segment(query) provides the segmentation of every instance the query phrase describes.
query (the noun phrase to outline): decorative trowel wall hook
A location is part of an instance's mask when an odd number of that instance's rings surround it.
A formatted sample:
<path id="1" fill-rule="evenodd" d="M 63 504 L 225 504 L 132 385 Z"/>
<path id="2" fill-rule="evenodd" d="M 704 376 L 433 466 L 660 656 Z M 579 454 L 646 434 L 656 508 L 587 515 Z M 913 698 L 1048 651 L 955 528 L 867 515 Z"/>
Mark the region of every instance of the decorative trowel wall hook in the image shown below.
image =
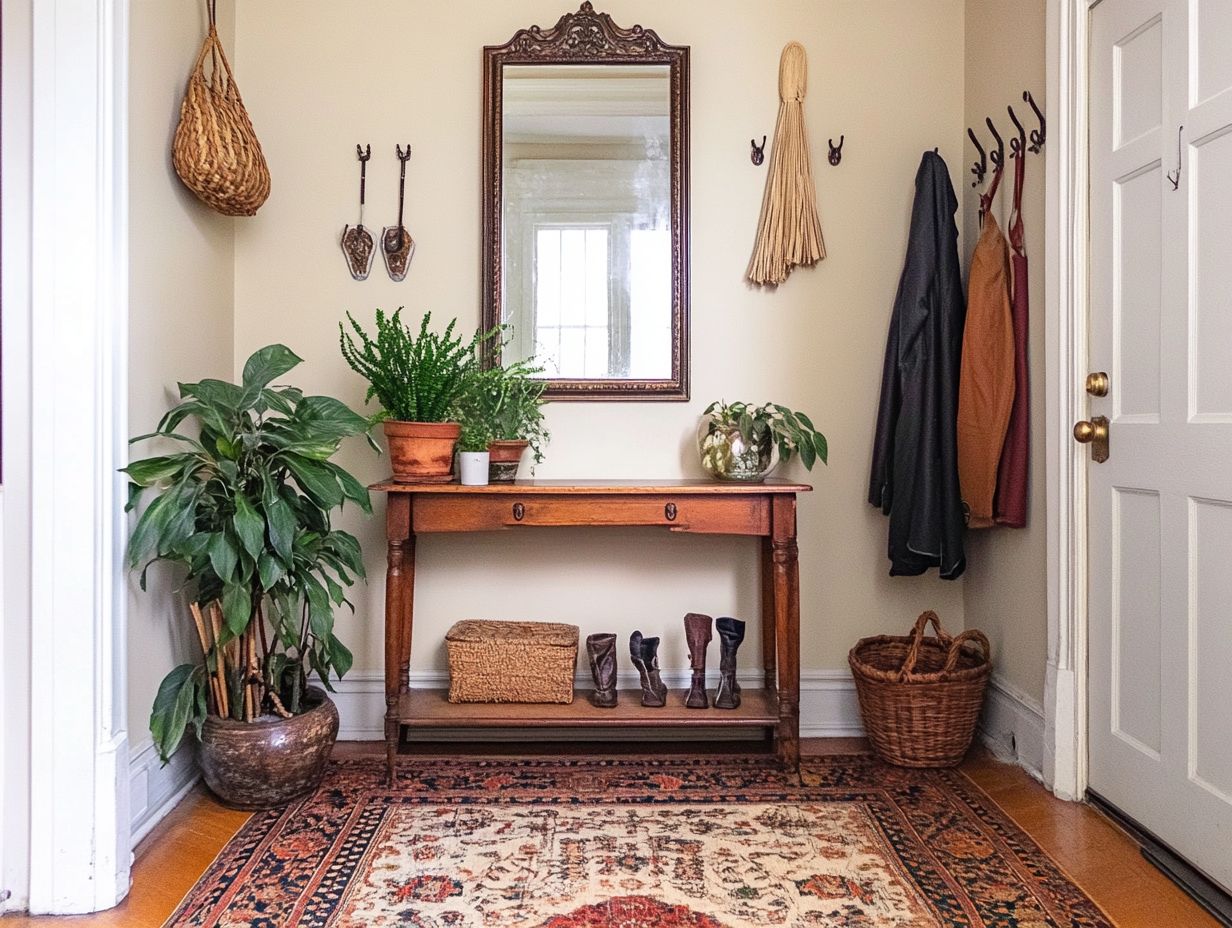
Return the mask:
<path id="1" fill-rule="evenodd" d="M 845 139 L 845 135 L 840 135 L 840 140 L 836 147 L 832 139 L 828 139 L 828 160 L 831 165 L 837 166 L 841 163 L 842 155 L 842 150 Z"/>
<path id="2" fill-rule="evenodd" d="M 404 206 L 405 200 L 406 166 L 411 156 L 411 147 L 408 142 L 405 153 L 400 145 L 396 145 L 397 156 L 401 163 L 400 178 L 398 224 L 393 227 L 385 227 L 382 234 L 382 250 L 389 277 L 395 281 L 401 281 L 405 279 L 414 250 L 415 244 L 404 224 Z"/>
<path id="3" fill-rule="evenodd" d="M 367 146 L 366 151 L 357 144 L 356 150 L 361 166 L 359 219 L 356 227 L 345 226 L 341 239 L 341 245 L 352 277 L 359 282 L 368 277 L 375 256 L 375 243 L 369 231 L 364 227 L 363 222 L 366 188 L 366 165 L 371 156 L 371 145 Z"/>
<path id="4" fill-rule="evenodd" d="M 756 143 L 755 139 L 751 139 L 751 151 L 750 156 L 752 164 L 756 166 L 762 165 L 764 161 L 764 150 L 766 145 L 767 137 L 763 135 L 763 140 L 761 144 Z"/>

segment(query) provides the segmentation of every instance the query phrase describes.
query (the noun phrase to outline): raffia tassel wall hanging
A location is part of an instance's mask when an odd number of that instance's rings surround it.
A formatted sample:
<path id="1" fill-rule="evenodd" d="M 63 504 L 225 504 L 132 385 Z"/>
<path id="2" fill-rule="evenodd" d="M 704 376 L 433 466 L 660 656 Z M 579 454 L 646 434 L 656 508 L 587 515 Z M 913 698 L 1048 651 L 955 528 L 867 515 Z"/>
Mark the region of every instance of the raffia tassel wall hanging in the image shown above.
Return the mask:
<path id="1" fill-rule="evenodd" d="M 242 100 L 216 29 L 216 0 L 207 0 L 209 30 L 189 79 L 172 150 L 174 169 L 183 182 L 201 201 L 222 214 L 233 216 L 253 216 L 270 193 L 270 174 L 260 144 Z M 211 63 L 208 80 L 205 71 L 207 57 Z"/>
<path id="2" fill-rule="evenodd" d="M 792 41 L 783 48 L 779 70 L 779 88 L 780 104 L 756 241 L 746 276 L 750 282 L 760 285 L 778 285 L 785 281 L 794 267 L 812 265 L 825 257 L 825 248 L 816 205 L 816 196 L 804 126 L 802 103 L 806 94 L 807 60 L 803 45 Z"/>

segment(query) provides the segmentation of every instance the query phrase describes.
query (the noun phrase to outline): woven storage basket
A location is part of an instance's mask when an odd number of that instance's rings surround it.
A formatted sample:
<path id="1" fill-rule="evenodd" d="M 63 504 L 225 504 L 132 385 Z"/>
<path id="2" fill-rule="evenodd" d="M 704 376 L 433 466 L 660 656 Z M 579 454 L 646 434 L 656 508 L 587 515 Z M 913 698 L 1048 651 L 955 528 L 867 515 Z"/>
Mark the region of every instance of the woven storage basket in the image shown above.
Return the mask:
<path id="1" fill-rule="evenodd" d="M 454 703 L 476 702 L 499 703 L 572 703 L 579 634 L 577 626 L 553 623 L 464 620 L 455 624 L 446 635 L 450 679 L 449 702 Z"/>
<path id="2" fill-rule="evenodd" d="M 233 216 L 253 216 L 270 193 L 270 175 L 262 150 L 243 102 L 215 27 L 213 2 L 209 2 L 210 27 L 190 77 L 181 109 L 180 121 L 173 139 L 172 157 L 174 168 L 183 182 L 201 201 L 222 214 Z M 205 76 L 205 63 L 207 56 L 212 64 L 210 78 Z"/>
<path id="3" fill-rule="evenodd" d="M 919 616 L 910 636 L 879 636 L 861 639 L 849 653 L 849 663 L 853 674 L 866 731 L 876 753 L 886 762 L 907 767 L 949 767 L 961 762 L 972 741 L 992 665 L 989 641 L 983 633 L 970 629 L 954 637 L 945 632 L 935 612 L 928 611 Z M 931 621 L 937 637 L 925 637 L 925 629 Z M 979 651 L 968 648 L 968 644 L 978 645 Z"/>

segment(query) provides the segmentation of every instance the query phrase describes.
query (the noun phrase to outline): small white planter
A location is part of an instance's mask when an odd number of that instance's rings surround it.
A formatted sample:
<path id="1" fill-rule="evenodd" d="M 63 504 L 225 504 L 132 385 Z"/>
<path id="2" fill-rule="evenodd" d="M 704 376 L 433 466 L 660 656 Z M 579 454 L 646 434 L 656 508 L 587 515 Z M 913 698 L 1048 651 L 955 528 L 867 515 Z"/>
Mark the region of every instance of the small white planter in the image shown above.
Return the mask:
<path id="1" fill-rule="evenodd" d="M 483 486 L 489 484 L 489 470 L 490 458 L 488 450 L 480 452 L 458 452 L 460 483 L 466 486 Z"/>

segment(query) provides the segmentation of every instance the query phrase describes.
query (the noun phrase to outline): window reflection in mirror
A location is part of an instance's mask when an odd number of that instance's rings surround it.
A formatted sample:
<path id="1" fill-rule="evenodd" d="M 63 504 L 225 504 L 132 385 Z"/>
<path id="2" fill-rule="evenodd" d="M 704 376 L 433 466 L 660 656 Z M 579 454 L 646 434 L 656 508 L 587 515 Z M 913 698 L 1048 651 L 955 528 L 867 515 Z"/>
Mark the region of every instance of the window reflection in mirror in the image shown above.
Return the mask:
<path id="1" fill-rule="evenodd" d="M 536 360 L 548 378 L 589 379 L 660 379 L 672 376 L 672 287 L 670 149 L 670 69 L 668 65 L 552 65 L 505 65 L 502 77 L 503 258 L 504 266 L 503 320 L 510 328 L 507 358 Z"/>

